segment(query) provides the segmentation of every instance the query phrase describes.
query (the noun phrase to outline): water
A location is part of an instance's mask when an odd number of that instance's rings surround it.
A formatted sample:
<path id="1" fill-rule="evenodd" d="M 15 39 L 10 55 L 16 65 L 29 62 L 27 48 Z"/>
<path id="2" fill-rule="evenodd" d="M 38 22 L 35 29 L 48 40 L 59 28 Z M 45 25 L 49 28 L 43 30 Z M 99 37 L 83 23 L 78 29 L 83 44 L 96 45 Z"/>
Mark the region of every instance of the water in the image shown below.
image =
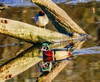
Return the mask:
<path id="1" fill-rule="evenodd" d="M 100 4 L 99 0 L 97 1 L 91 2 L 91 0 L 79 0 L 81 1 L 75 0 L 76 1 L 70 0 L 69 1 L 63 0 L 59 0 L 63 3 L 56 2 L 56 0 L 54 0 L 61 8 L 65 10 L 72 19 L 83 29 L 89 34 L 93 36 L 94 37 L 90 40 L 88 40 L 83 44 L 81 49 L 73 52 L 75 54 L 79 56 L 75 59 L 71 60 L 71 61 L 58 75 L 53 81 L 54 82 L 74 82 L 72 81 L 81 82 L 87 82 L 85 81 L 92 82 L 90 81 L 99 82 L 100 80 L 100 60 L 99 62 L 100 56 L 100 47 L 99 39 L 100 41 L 99 35 L 100 34 L 96 32 L 99 32 L 100 24 L 99 25 L 100 19 Z M 8 2 L 8 0 L 4 0 L 5 2 L 8 6 L 13 6 L 8 8 L 2 12 L 0 12 L 0 17 L 2 17 L 20 21 L 25 22 L 30 24 L 35 25 L 31 17 L 33 17 L 41 10 L 34 4 L 30 3 L 30 1 L 26 0 L 27 1 L 23 0 L 24 2 L 20 3 L 20 0 L 17 0 L 17 2 L 16 4 L 11 4 L 14 2 Z M 0 65 L 1 65 L 8 60 L 9 60 L 15 57 L 21 52 L 22 52 L 32 46 L 31 44 L 25 42 L 23 43 L 25 44 L 12 46 L 0 47 Z M 40 75 L 41 74 L 38 69 L 38 65 L 36 64 L 35 66 L 31 66 L 31 68 L 28 68 L 28 69 L 21 72 L 16 76 L 11 79 L 6 81 L 7 82 L 35 82 L 36 80 Z M 0 34 L 0 45 L 4 45 L 8 44 L 19 43 L 23 41 L 16 39 L 6 36 Z M 34 54 L 36 51 L 36 55 L 39 55 L 40 52 L 39 51 L 41 45 L 35 47 L 32 53 Z M 47 25 L 47 29 L 57 31 L 54 27 L 51 22 Z M 26 55 L 24 55 L 28 58 L 33 59 L 34 57 L 35 56 L 30 54 Z M 93 13 L 93 8 L 95 8 L 95 13 Z M 30 63 L 36 62 L 34 61 L 30 61 Z M 60 46 L 61 47 L 63 44 L 60 45 Z M 28 5 L 25 4 L 28 3 Z M 31 56 L 33 58 L 30 58 Z M 1 1 L 2 2 L 3 0 Z M 22 7 L 23 6 L 25 7 Z M 31 51 L 30 52 L 31 54 Z"/>

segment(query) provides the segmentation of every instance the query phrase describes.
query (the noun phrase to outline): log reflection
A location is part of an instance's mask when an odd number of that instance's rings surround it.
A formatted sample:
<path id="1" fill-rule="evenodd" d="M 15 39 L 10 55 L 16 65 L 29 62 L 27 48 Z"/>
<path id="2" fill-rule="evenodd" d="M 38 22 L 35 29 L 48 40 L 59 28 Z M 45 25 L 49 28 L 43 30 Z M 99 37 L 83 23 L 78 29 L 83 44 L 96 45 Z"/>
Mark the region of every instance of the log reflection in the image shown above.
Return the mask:
<path id="1" fill-rule="evenodd" d="M 42 55 L 42 52 L 41 54 L 39 47 L 41 46 L 33 46 L 35 47 L 31 47 L 18 55 L 18 56 L 8 61 L 2 65 L 0 67 L 0 82 L 3 81 L 4 81 L 13 77 L 26 70 L 31 67 L 37 63 L 42 60 L 42 59 L 37 56 Z"/>
<path id="2" fill-rule="evenodd" d="M 9 79 L 10 79 L 15 76 L 19 74 L 20 73 L 21 73 L 31 67 L 36 64 L 43 59 L 40 57 L 38 57 L 42 55 L 42 54 L 41 50 L 40 52 L 41 44 L 38 45 L 33 45 L 35 46 L 31 47 L 28 49 L 22 52 L 16 57 L 8 61 L 2 65 L 0 67 L 0 82 L 3 82 Z M 52 44 L 51 43 L 50 48 L 57 48 L 61 47 L 62 48 L 66 46 L 66 44 L 70 44 L 72 42 L 65 42 L 63 43 Z"/>

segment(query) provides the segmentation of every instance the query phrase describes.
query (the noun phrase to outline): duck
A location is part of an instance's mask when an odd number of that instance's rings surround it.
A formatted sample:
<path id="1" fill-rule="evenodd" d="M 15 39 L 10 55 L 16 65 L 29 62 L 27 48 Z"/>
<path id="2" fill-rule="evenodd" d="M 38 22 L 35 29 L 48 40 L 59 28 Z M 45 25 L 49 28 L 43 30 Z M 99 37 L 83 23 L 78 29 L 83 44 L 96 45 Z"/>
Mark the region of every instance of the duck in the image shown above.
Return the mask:
<path id="1" fill-rule="evenodd" d="M 46 28 L 46 26 L 49 22 L 49 20 L 47 16 L 44 12 L 45 11 L 41 11 L 37 14 L 36 15 L 34 20 L 36 25 L 37 24 L 39 27 L 43 27 Z"/>
<path id="2" fill-rule="evenodd" d="M 48 43 L 43 43 L 42 46 L 41 51 L 48 51 L 49 50 L 49 46 Z"/>

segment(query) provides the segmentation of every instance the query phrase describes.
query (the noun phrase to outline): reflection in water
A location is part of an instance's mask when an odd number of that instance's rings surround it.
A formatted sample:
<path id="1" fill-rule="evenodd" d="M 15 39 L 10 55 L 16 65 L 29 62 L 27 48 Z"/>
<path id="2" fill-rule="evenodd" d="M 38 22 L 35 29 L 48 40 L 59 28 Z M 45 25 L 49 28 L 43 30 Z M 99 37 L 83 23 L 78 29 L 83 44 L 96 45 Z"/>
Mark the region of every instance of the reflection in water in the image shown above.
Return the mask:
<path id="1" fill-rule="evenodd" d="M 4 81 L 13 77 L 26 70 L 37 63 L 42 60 L 39 56 L 38 58 L 38 56 L 42 55 L 42 52 L 41 52 L 39 47 L 41 46 L 37 45 L 35 46 L 34 44 L 34 47 L 32 47 L 21 53 L 16 57 L 8 61 L 2 65 L 0 67 L 0 81 Z M 63 47 L 67 45 L 62 45 Z"/>
<path id="2" fill-rule="evenodd" d="M 40 51 L 39 46 L 35 46 L 33 47 L 32 47 L 21 53 L 16 57 L 8 61 L 2 65 L 0 67 L 0 81 L 4 81 L 13 77 L 26 70 L 37 63 L 43 59 L 37 57 L 37 56 L 42 55 Z"/>
<path id="3" fill-rule="evenodd" d="M 75 50 L 71 53 L 74 55 L 79 55 L 92 54 L 100 54 L 100 47 L 98 46 L 99 47 L 94 47 L 86 48 Z"/>
<path id="4" fill-rule="evenodd" d="M 37 45 L 23 52 L 16 57 L 8 61 L 8 62 L 3 64 L 0 68 L 1 77 L 0 79 L 1 81 L 4 80 L 14 77 L 13 80 L 15 77 L 15 76 L 24 71 L 33 66 L 34 69 L 34 66 L 32 65 L 34 65 L 43 59 L 39 58 L 41 57 L 37 57 L 41 54 L 42 56 L 42 52 L 40 51 L 41 45 L 39 48 L 39 45 Z M 50 64 L 48 64 L 48 65 L 50 69 L 46 69 L 44 70 L 48 70 L 50 71 L 50 72 L 48 75 L 44 76 L 44 74 L 40 75 L 39 80 L 40 80 L 41 77 L 45 79 L 45 81 L 47 77 L 48 80 L 53 80 L 53 79 L 57 74 L 55 73 L 59 72 L 57 73 L 61 72 L 57 70 L 59 69 L 63 69 L 61 65 L 65 65 L 66 64 L 61 62 L 64 60 L 60 61 L 58 63 L 58 61 L 53 63 L 52 67 L 50 62 Z M 85 66 L 87 65 L 83 64 L 80 64 L 81 62 L 79 64 L 79 65 L 76 66 L 77 65 L 70 66 L 74 68 L 69 69 L 71 70 L 65 70 L 67 71 L 65 72 L 66 74 L 63 75 L 66 75 L 67 74 L 67 77 L 71 76 L 69 77 L 71 77 L 70 80 L 74 79 L 74 81 L 76 76 L 78 78 L 80 74 L 77 73 L 76 70 L 77 72 L 80 67 L 83 71 L 88 68 Z M 82 46 L 84 42 L 66 42 L 67 45 L 63 44 L 62 47 L 66 47 L 64 49 L 69 48 L 67 47 L 71 46 L 71 48 L 76 49 L 82 48 L 80 47 Z M 99 51 L 100 50 L 99 47 L 93 47 L 89 48 L 84 48 L 85 51 L 91 50 L 92 51 L 91 53 L 95 51 Z M 72 60 L 70 62 L 74 64 L 75 63 L 80 61 L 80 60 L 80 58 L 82 58 L 83 58 L 83 57 L 80 57 L 79 59 L 79 61 L 77 58 L 73 60 L 73 57 Z M 89 62 L 93 63 L 90 61 L 92 61 L 91 59 L 92 57 L 95 62 L 97 58 L 93 58 L 93 55 L 89 56 L 91 57 L 87 56 L 87 57 L 91 58 L 89 60 Z M 60 45 L 54 48 L 56 48 L 58 47 L 57 51 L 58 50 L 59 50 L 62 49 L 62 48 L 59 49 L 59 48 L 61 45 L 62 44 L 57 44 Z M 83 55 L 83 53 L 86 54 L 82 49 L 81 49 L 79 50 L 81 54 L 81 51 Z M 56 49 L 53 49 L 52 48 L 53 45 L 52 43 L 50 47 L 53 51 L 54 50 L 55 50 Z M 63 51 L 58 51 L 59 53 L 59 55 L 61 55 Z M 85 58 L 86 58 L 84 55 L 84 59 L 84 61 L 83 62 L 85 63 Z M 79 72 L 82 74 L 83 72 L 80 70 Z M 39 75 L 37 75 L 37 77 L 33 80 L 35 81 L 36 79 Z M 35 73 L 37 72 L 33 72 L 36 70 L 38 69 L 36 69 L 32 72 Z M 52 78 L 52 79 L 48 77 L 51 77 L 52 74 Z M 67 81 L 69 79 L 67 78 L 66 78 Z M 100 64 L 96 64 L 94 65 L 98 65 Z M 50 70 L 53 70 L 53 72 L 52 72 Z M 78 51 L 77 49 L 75 52 Z M 50 68 L 54 67 L 53 68 L 53 69 Z M 47 74 L 47 72 L 44 73 Z M 55 76 L 53 76 L 54 73 Z M 83 66 L 78 66 L 81 65 Z M 83 59 L 82 59 L 81 59 L 82 61 Z M 68 67 L 66 68 L 68 69 Z M 43 72 L 43 70 L 41 71 Z M 74 74 L 72 74 L 73 72 Z M 54 81 L 56 81 L 55 79 Z M 98 70 L 98 67 L 97 68 Z M 75 73 L 74 72 L 75 70 Z M 75 78 L 74 76 L 75 75 Z"/>
<path id="5" fill-rule="evenodd" d="M 39 58 L 41 57 L 37 57 L 43 54 L 42 53 L 40 50 L 39 45 L 34 46 L 36 45 L 33 46 L 35 47 L 32 47 L 21 53 L 16 57 L 8 61 L 2 65 L 0 67 L 0 81 L 4 81 L 13 77 L 14 77 L 20 73 L 26 70 L 31 67 L 43 59 Z M 56 63 L 53 63 L 53 69 L 52 66 L 52 62 L 49 63 L 46 62 L 42 64 L 46 64 L 43 66 L 47 66 L 45 68 L 43 67 L 42 71 L 47 71 L 48 69 L 50 73 L 51 69 L 52 68 L 53 70 L 57 69 L 58 69 L 56 66 L 57 64 L 57 66 L 59 65 L 55 62 Z M 58 59 L 56 58 L 60 55 L 61 58 L 61 54 L 64 56 L 67 54 L 65 53 L 62 54 L 62 52 L 66 52 L 64 51 L 59 51 L 59 48 L 57 52 L 58 52 L 60 53 L 53 52 L 58 55 L 58 56 L 53 59 Z M 80 46 L 81 41 L 80 44 L 79 42 L 75 42 L 79 44 L 77 45 L 74 45 L 74 47 L 79 48 L 77 47 L 82 46 L 82 43 Z M 63 64 L 61 60 L 59 64 L 61 65 L 64 64 L 65 66 L 64 62 Z M 59 72 L 58 70 L 59 73 L 60 71 L 60 69 L 64 69 L 60 67 L 62 66 L 59 66 Z M 46 78 L 50 77 L 50 75 L 53 75 L 51 74 L 53 73 L 49 74 L 49 76 L 46 76 Z M 48 80 L 51 80 L 56 76 L 53 76 L 52 79 L 51 78 Z M 63 47 L 67 46 L 69 45 L 63 45 Z M 58 49 L 56 49 L 51 50 L 54 51 Z M 70 42 L 66 43 L 68 42 L 65 43 L 67 44 Z M 45 46 L 46 47 L 44 44 L 43 48 Z M 65 59 L 67 57 L 66 55 Z M 49 68 L 46 68 L 47 67 Z M 55 69 L 54 68 L 55 67 Z"/>
<path id="6" fill-rule="evenodd" d="M 83 55 L 79 56 L 75 59 L 71 60 L 69 64 L 64 68 L 61 73 L 59 73 L 55 79 L 54 78 L 53 82 L 57 82 L 57 81 L 61 82 L 65 81 L 72 82 L 70 81 L 74 82 L 72 81 L 80 82 L 84 82 L 88 81 L 88 82 L 92 81 L 99 82 L 100 80 L 100 55 L 96 53 L 100 52 L 99 51 L 99 49 L 95 48 L 93 50 L 90 48 L 90 50 L 88 49 L 84 49 L 86 53 L 86 50 L 87 50 L 88 54 L 90 54 L 90 55 Z M 83 48 L 85 48 L 89 47 L 98 46 L 98 44 L 93 41 L 94 40 L 97 38 L 97 35 L 98 35 L 98 39 L 99 41 L 100 39 L 99 34 L 100 32 L 98 30 L 99 29 L 100 25 L 99 23 L 100 21 L 100 8 L 99 10 L 100 5 L 99 0 L 96 2 L 98 0 L 91 0 L 94 1 L 95 2 L 78 3 L 76 4 L 78 5 L 67 5 L 68 2 L 72 2 L 70 3 L 72 4 L 75 2 L 71 0 L 67 0 L 69 1 L 61 4 L 57 4 L 62 8 L 63 8 L 74 21 L 83 28 L 84 27 L 85 27 L 85 31 L 89 34 L 91 34 L 93 37 L 93 40 L 90 40 L 85 42 L 85 44 L 83 44 Z M 41 10 L 37 7 L 23 7 L 19 8 L 13 7 L 14 8 L 10 7 L 1 12 L 0 13 L 0 17 L 8 18 L 24 22 L 29 23 L 33 25 L 33 20 L 29 19 L 37 14 L 36 13 Z M 38 66 L 36 63 L 36 65 L 32 67 L 28 70 L 22 73 L 17 75 L 18 76 L 13 77 L 13 75 L 9 74 L 5 77 L 7 78 L 14 77 L 6 82 L 15 82 L 15 81 L 19 82 L 23 82 L 28 81 L 32 82 L 36 81 L 37 78 L 40 74 L 38 70 Z M 12 47 L 0 48 L 0 58 L 5 59 L 14 57 L 17 55 L 13 55 L 17 52 L 19 52 L 20 48 L 24 48 L 25 47 L 18 46 L 16 47 Z M 2 45 L 12 43 L 20 42 L 19 40 L 5 36 L 0 34 L 0 45 Z M 50 45 L 51 49 L 54 48 L 59 47 L 57 48 L 66 47 L 61 45 L 64 43 L 57 45 L 59 43 L 57 43 L 53 45 Z M 48 28 L 51 30 L 56 30 L 50 21 L 47 28 Z M 93 13 L 93 6 L 95 9 L 95 13 Z M 80 49 L 81 54 L 84 54 L 84 51 L 81 51 Z M 76 43 L 74 45 L 80 45 L 82 44 Z M 32 57 L 32 55 L 27 54 L 27 56 L 30 56 Z M 17 6 L 15 5 L 9 4 L 9 5 L 13 6 Z M 33 66 L 33 60 L 29 62 L 31 62 Z M 11 1 L 9 0 L 1 0 L 4 1 Z M 81 1 L 79 0 L 75 0 L 76 2 Z M 29 45 L 30 44 L 27 44 L 27 48 Z M 2 64 L 1 61 L 0 59 L 0 64 Z M 81 0 L 85 2 L 86 0 Z M 91 54 L 89 52 L 94 52 Z M 27 68 L 24 65 L 25 69 Z M 35 50 L 39 50 L 38 48 Z M 97 34 L 97 30 L 98 32 L 99 33 Z M 22 71 L 19 70 L 21 73 Z M 21 5 L 19 4 L 18 4 L 16 5 Z M 27 6 L 26 3 L 25 6 Z M 66 43 L 64 44 L 69 44 L 67 43 Z M 23 56 L 22 59 L 24 59 Z M 27 57 L 28 58 L 30 59 L 31 58 Z M 5 61 L 6 60 L 2 61 L 5 62 Z M 21 62 L 17 63 L 20 64 L 20 63 Z M 79 46 L 77 47 L 80 48 Z M 6 71 L 8 72 L 7 69 Z M 13 0 L 15 1 L 17 0 Z M 26 0 L 22 0 L 24 1 Z M 59 0 L 61 1 L 63 0 Z M 95 51 L 95 55 L 94 53 Z M 19 69 L 15 69 L 17 70 Z M 1 75 L 1 71 L 0 73 Z M 95 49 L 97 50 L 94 50 Z"/>
<path id="7" fill-rule="evenodd" d="M 77 82 L 80 81 L 87 82 L 85 81 L 89 82 L 93 81 L 96 82 L 100 81 L 100 61 L 99 60 L 100 56 L 98 55 L 95 56 L 95 54 L 90 54 L 92 55 L 87 55 L 81 56 L 78 58 L 74 60 L 73 61 L 69 66 L 65 66 L 67 67 L 61 72 L 63 73 L 61 73 L 55 78 L 54 82 L 56 82 L 56 80 L 63 81 L 61 80 L 69 81 L 73 81 L 73 80 Z"/>
<path id="8" fill-rule="evenodd" d="M 49 48 L 49 44 L 47 43 L 43 43 L 42 45 L 41 52 L 42 50 L 42 55 L 43 57 L 41 62 L 39 62 L 38 67 L 39 65 L 39 69 L 41 73 L 46 74 L 50 72 L 52 67 L 52 65 L 51 61 L 53 61 L 53 54 L 51 50 Z"/>
<path id="9" fill-rule="evenodd" d="M 55 49 L 51 49 L 50 51 L 49 46 L 47 43 L 43 43 L 42 45 L 41 52 L 42 50 L 43 59 L 38 65 L 41 73 L 44 74 L 48 75 L 47 74 L 51 71 L 51 68 L 52 70 L 54 66 L 52 67 L 52 63 L 54 65 L 55 63 L 65 60 L 69 60 L 70 56 L 71 58 L 71 54 L 69 50 L 70 49 L 74 46 L 70 46 L 70 43 L 69 45 L 66 45 L 70 47 L 62 48 L 58 49 L 60 48 Z M 71 44 L 72 44 L 72 43 L 71 42 Z"/>
<path id="10" fill-rule="evenodd" d="M 42 60 L 42 62 L 39 62 L 38 66 L 40 67 L 38 67 L 41 73 L 45 75 L 46 75 L 51 71 L 52 67 L 52 62 L 45 62 L 45 64 Z"/>
<path id="11" fill-rule="evenodd" d="M 44 60 L 43 61 L 39 63 L 39 67 L 41 73 L 42 71 L 42 73 L 38 79 L 36 80 L 41 81 L 47 81 L 48 80 L 50 82 L 55 78 L 58 74 L 66 65 L 66 63 L 67 65 L 70 59 L 68 58 L 72 56 L 71 55 L 69 52 L 69 48 L 70 49 L 74 47 L 74 49 L 78 49 L 81 48 L 84 42 L 85 41 L 81 42 L 76 42 L 75 45 L 74 43 L 72 47 L 72 43 L 65 46 L 69 46 L 65 48 L 56 49 L 52 49 L 50 52 L 50 49 L 48 53 L 48 50 L 44 51 L 43 52 L 43 59 L 46 59 Z M 45 47 L 47 47 L 46 45 Z"/>

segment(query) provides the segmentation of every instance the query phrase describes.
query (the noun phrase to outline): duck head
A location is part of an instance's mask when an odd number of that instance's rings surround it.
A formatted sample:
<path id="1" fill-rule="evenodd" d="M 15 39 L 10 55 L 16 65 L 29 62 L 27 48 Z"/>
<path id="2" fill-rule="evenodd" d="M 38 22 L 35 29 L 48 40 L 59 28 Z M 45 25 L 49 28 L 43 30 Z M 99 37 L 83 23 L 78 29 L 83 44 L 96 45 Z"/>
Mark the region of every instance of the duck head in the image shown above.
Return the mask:
<path id="1" fill-rule="evenodd" d="M 42 46 L 41 51 L 45 51 L 49 50 L 49 45 L 47 43 L 43 43 Z"/>

